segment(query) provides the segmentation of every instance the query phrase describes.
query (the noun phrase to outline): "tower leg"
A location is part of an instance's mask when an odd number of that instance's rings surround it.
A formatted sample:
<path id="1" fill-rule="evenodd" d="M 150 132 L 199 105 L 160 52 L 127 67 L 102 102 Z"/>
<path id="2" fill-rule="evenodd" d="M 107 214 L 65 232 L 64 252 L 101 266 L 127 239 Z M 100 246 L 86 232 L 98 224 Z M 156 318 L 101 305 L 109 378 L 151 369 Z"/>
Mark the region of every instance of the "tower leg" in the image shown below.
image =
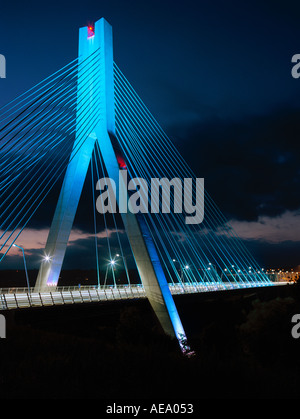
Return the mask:
<path id="1" fill-rule="evenodd" d="M 35 290 L 40 291 L 50 285 L 57 285 L 66 249 L 86 175 L 92 155 L 95 141 L 98 141 L 103 159 L 109 176 L 116 184 L 116 198 L 119 205 L 119 189 L 128 186 L 120 184 L 119 173 L 119 167 L 111 139 L 115 134 L 114 93 L 113 66 L 112 28 L 103 18 L 96 22 L 94 34 L 88 36 L 87 28 L 81 28 L 79 42 L 79 60 L 96 53 L 99 54 L 98 71 L 94 74 L 90 74 L 89 81 L 90 94 L 88 103 L 90 107 L 90 113 L 94 112 L 94 107 L 99 108 L 99 117 L 97 122 L 79 151 L 75 153 L 78 138 L 75 142 L 73 154 L 66 173 L 52 224 L 50 230 L 45 250 L 49 260 L 42 263 L 38 276 Z M 178 340 L 183 352 L 188 352 L 185 333 L 149 230 L 144 220 L 131 212 L 121 213 L 125 229 L 147 297 L 166 334 Z M 77 131 L 81 129 L 84 124 L 80 109 L 78 109 L 77 120 Z M 81 97 L 81 80 L 79 72 L 78 85 L 78 96 Z M 101 96 L 100 104 L 91 99 Z"/>
<path id="2" fill-rule="evenodd" d="M 45 249 L 46 258 L 42 261 L 39 271 L 35 287 L 35 292 L 39 292 L 45 290 L 49 286 L 56 286 L 58 281 L 66 249 L 79 201 L 86 176 L 91 159 L 95 143 L 95 137 L 89 133 L 93 128 L 89 119 L 96 119 L 95 126 L 99 121 L 95 117 L 96 112 L 95 108 L 98 103 L 99 91 L 97 87 L 99 83 L 99 71 L 95 72 L 93 67 L 88 67 L 88 60 L 94 52 L 93 61 L 98 59 L 100 64 L 100 60 L 96 53 L 99 48 L 92 39 L 88 39 L 88 32 L 87 28 L 81 28 L 79 34 L 79 49 L 78 68 L 77 91 L 76 137 L 56 208 L 53 220 L 50 229 Z"/>
<path id="3" fill-rule="evenodd" d="M 61 269 L 73 223 L 78 205 L 94 147 L 95 139 L 89 136 L 82 147 L 68 166 L 62 187 L 54 216 L 46 244 L 45 251 L 46 258 L 42 261 L 39 271 L 34 292 L 41 292 L 51 286 L 57 285 Z"/>
<path id="4" fill-rule="evenodd" d="M 177 338 L 181 347 L 183 352 L 188 351 L 185 332 L 172 296 L 158 255 L 151 234 L 143 217 L 127 211 L 126 213 L 121 213 L 122 219 L 140 277 L 148 299 L 165 333 L 173 338 Z M 116 185 L 116 199 L 119 205 L 120 188 L 125 191 L 128 186 L 118 183 L 124 179 L 119 177 L 119 166 L 112 144 L 110 136 L 105 132 L 98 128 L 96 132 L 97 139 L 109 178 L 113 179 Z"/>

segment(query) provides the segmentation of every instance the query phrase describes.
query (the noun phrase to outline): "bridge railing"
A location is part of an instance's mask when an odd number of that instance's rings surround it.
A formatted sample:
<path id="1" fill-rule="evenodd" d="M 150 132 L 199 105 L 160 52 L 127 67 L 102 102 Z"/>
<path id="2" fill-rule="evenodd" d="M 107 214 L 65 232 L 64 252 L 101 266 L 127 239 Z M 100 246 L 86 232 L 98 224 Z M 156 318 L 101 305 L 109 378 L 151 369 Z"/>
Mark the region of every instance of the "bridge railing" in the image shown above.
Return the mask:
<path id="1" fill-rule="evenodd" d="M 112 286 L 108 285 L 104 286 L 93 285 L 87 286 L 57 286 L 53 287 L 53 286 L 44 287 L 36 292 L 33 287 L 29 289 L 28 287 L 12 287 L 0 288 L 0 294 L 16 294 L 31 293 L 40 292 L 44 293 L 55 292 L 62 292 L 85 291 L 91 291 L 96 290 L 100 291 L 121 290 L 129 291 L 131 288 L 139 290 L 144 288 L 139 284 L 134 284 L 128 285 L 120 285 Z"/>
<path id="2" fill-rule="evenodd" d="M 124 299 L 143 298 L 147 298 L 143 287 L 137 285 L 137 286 L 100 287 L 95 286 L 71 287 L 48 287 L 48 289 L 44 289 L 40 292 L 29 292 L 28 288 L 4 288 L 0 289 L 0 310 L 12 309 L 30 307 L 35 307 L 59 305 L 79 303 L 108 301 Z"/>
<path id="3" fill-rule="evenodd" d="M 81 303 L 101 302 L 114 300 L 129 299 L 146 298 L 146 293 L 144 287 L 138 284 L 134 285 L 119 285 L 115 287 L 111 286 L 87 286 L 49 287 L 38 292 L 32 292 L 27 288 L 4 288 L 0 289 L 0 310 L 47 306 Z M 243 287 L 242 284 L 234 283 L 218 283 L 213 284 L 209 283 L 181 284 L 169 284 L 170 290 L 173 295 L 197 293 L 212 291 L 218 291 L 236 289 Z M 273 284 L 253 283 L 251 287 L 259 287 Z M 283 285 L 285 282 L 277 282 L 272 285 Z M 244 287 L 249 287 L 244 284 Z"/>
<path id="4" fill-rule="evenodd" d="M 32 287 L 30 290 L 28 287 L 18 287 L 0 288 L 0 295 L 22 294 L 51 293 L 72 293 L 76 292 L 83 293 L 91 291 L 99 292 L 116 295 L 130 295 L 143 294 L 145 293 L 143 285 L 139 284 L 134 284 L 126 285 L 128 284 L 112 286 L 111 285 L 101 286 L 96 285 L 88 286 L 54 286 L 43 287 L 41 290 L 37 291 Z M 217 283 L 209 282 L 193 283 L 169 283 L 169 287 L 172 293 L 195 292 L 211 291 L 225 289 L 233 289 L 244 285 L 241 283 L 237 283 L 221 282 Z M 253 282 L 253 286 L 262 285 L 260 282 Z"/>

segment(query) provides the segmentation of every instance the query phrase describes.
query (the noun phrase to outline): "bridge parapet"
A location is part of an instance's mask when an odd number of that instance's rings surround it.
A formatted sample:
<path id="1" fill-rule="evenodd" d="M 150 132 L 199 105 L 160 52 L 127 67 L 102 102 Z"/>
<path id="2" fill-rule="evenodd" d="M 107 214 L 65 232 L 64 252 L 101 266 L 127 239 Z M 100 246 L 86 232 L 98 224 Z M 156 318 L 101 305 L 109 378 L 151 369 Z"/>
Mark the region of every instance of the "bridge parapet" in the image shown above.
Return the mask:
<path id="1" fill-rule="evenodd" d="M 49 289 L 38 292 L 29 293 L 27 288 L 4 288 L 0 289 L 0 310 L 19 309 L 23 308 L 38 307 L 83 303 L 95 303 L 108 301 L 112 301 L 136 299 L 146 298 L 147 296 L 143 285 L 130 285 L 119 285 L 115 287 L 109 286 L 104 287 L 92 286 L 49 287 Z M 250 288 L 236 283 L 220 283 L 212 285 L 211 283 L 193 284 L 168 284 L 172 295 L 179 295 L 217 291 L 225 291 L 236 290 L 242 288 Z M 279 282 L 266 284 L 252 282 L 251 288 L 279 285 L 284 285 L 288 282 Z"/>

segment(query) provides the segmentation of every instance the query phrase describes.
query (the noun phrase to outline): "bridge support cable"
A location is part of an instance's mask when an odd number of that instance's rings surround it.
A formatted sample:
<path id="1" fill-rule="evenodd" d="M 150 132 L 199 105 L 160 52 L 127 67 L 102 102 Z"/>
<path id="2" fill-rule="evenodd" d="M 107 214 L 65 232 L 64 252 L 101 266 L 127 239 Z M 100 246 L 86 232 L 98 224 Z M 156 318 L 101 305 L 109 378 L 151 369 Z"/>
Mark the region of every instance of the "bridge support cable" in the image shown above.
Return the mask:
<path id="1" fill-rule="evenodd" d="M 94 180 L 94 158 L 92 158 L 91 163 L 91 179 L 92 199 L 93 217 L 94 227 L 95 247 L 96 268 L 97 276 L 97 280 L 98 288 L 100 288 L 100 281 L 99 260 L 98 249 L 97 230 L 96 209 L 95 193 L 94 188 L 95 183 Z"/>
<path id="2" fill-rule="evenodd" d="M 205 266 L 201 260 L 201 257 L 196 252 L 199 240 L 195 242 L 191 242 L 191 238 L 193 238 L 190 231 L 188 229 L 183 220 L 173 214 L 168 214 L 168 217 L 156 215 L 155 219 L 161 220 L 160 222 L 166 224 L 164 229 L 165 235 L 169 235 L 169 239 L 175 238 L 175 235 L 178 235 L 177 240 L 180 240 L 184 234 L 184 244 L 183 249 L 189 254 L 188 258 L 191 260 L 194 259 L 190 256 L 194 254 L 199 265 L 203 264 L 202 269 L 205 270 L 210 269 L 211 271 L 206 273 L 206 275 L 211 277 L 212 282 L 216 282 L 212 275 L 212 269 L 209 266 L 208 260 Z M 143 173 L 143 167 L 147 167 L 147 162 L 144 162 L 144 164 L 139 166 L 137 170 L 145 176 L 149 176 L 149 173 L 145 171 Z M 131 154 L 135 152 L 132 146 L 132 140 L 130 146 L 127 150 L 133 150 Z M 152 176 L 157 177 L 157 173 L 153 173 Z M 203 246 L 198 249 L 203 252 Z M 192 274 L 192 269 L 187 272 Z M 208 257 L 207 256 L 204 252 L 204 257 Z M 141 158 L 138 158 L 138 161 L 141 161 Z M 209 252 L 211 249 L 205 249 Z M 187 260 L 187 255 L 184 259 Z M 170 231 L 172 233 L 165 233 Z M 212 257 L 214 255 L 209 255 Z M 153 216 L 150 217 L 153 219 Z M 209 260 L 213 260 L 212 258 Z M 189 267 L 192 268 L 192 266 Z"/>
<path id="3" fill-rule="evenodd" d="M 30 175 L 29 169 L 34 170 L 37 163 L 43 159 L 48 152 L 52 152 L 55 148 L 57 149 L 62 142 L 68 142 L 68 137 L 74 133 L 75 127 L 76 91 L 73 84 L 69 83 L 64 89 L 68 94 L 64 96 L 61 95 L 63 89 L 59 89 L 59 91 L 50 102 L 51 108 L 48 114 L 41 112 L 41 120 L 36 122 L 27 132 L 26 130 L 29 124 L 23 125 L 20 136 L 15 134 L 12 139 L 16 139 L 11 146 L 12 150 L 5 149 L 3 156 L 9 155 L 6 159 L 2 157 L 1 162 L 1 166 L 6 168 L 5 173 L 5 177 L 0 183 L 0 189 L 3 194 L 7 194 L 7 190 L 15 188 L 15 184 L 22 176 L 22 181 L 25 182 L 25 174 Z M 4 206 L 3 200 L 0 206 Z M 23 141 L 20 145 L 20 139 Z"/>
<path id="4" fill-rule="evenodd" d="M 154 214 L 146 218 L 148 222 L 151 226 L 150 231 L 154 230 L 161 247 L 163 247 L 165 255 L 167 256 L 168 263 L 172 266 L 174 273 L 178 278 L 178 267 L 174 262 L 180 262 L 180 273 L 179 282 L 182 282 L 183 276 L 185 281 L 188 282 L 192 285 L 204 283 L 204 278 L 200 275 L 198 275 L 198 269 L 203 263 L 201 257 L 195 251 L 194 245 L 190 241 L 188 236 L 185 232 L 186 228 L 185 224 L 172 214 L 168 214 L 168 216 Z M 146 178 L 149 176 L 149 173 L 143 170 L 145 166 L 141 165 L 137 165 L 137 172 L 131 177 L 136 177 L 138 173 Z M 217 277 L 213 277 L 209 271 L 208 274 L 210 281 L 209 286 L 218 283 Z M 130 162 L 128 151 L 124 150 L 124 154 Z M 172 279 L 172 275 L 169 274 L 170 282 L 174 282 Z M 183 236 L 184 238 L 184 243 L 181 243 Z M 199 263 L 195 265 L 195 259 Z M 167 248 L 165 244 L 168 244 L 169 250 Z M 131 150 L 134 154 L 134 149 Z M 189 264 L 187 267 L 187 260 Z M 185 270 L 184 275 L 183 274 L 183 270 Z M 207 267 L 209 266 L 207 262 Z"/>
<path id="5" fill-rule="evenodd" d="M 42 82 L 37 91 L 33 90 L 30 96 L 30 99 L 26 97 L 20 103 L 17 101 L 12 101 L 14 104 L 13 108 L 18 107 L 13 113 L 15 117 L 11 118 L 11 114 L 5 117 L 4 116 L 11 108 L 7 110 L 7 106 L 1 107 L 0 112 L 1 123 L 0 130 L 0 136 L 1 140 L 0 147 L 1 152 L 15 138 L 16 134 L 21 134 L 24 130 L 24 123 L 34 126 L 45 118 L 46 113 L 43 113 L 46 109 L 50 107 L 53 97 L 60 99 L 64 97 L 63 90 L 66 86 L 68 84 L 73 81 L 73 89 L 76 88 L 76 83 L 78 75 L 78 72 L 88 74 L 90 67 L 95 66 L 95 60 L 99 51 L 96 51 L 94 55 L 87 58 L 83 63 L 78 64 L 74 63 L 69 71 L 58 72 L 48 78 L 45 87 Z M 52 106 L 52 110 L 57 110 L 57 107 Z M 5 120 L 10 117 L 9 121 L 5 123 Z M 23 137 L 19 136 L 18 141 Z M 69 91 L 68 97 L 71 96 Z M 15 140 L 14 145 L 17 144 Z"/>
<path id="6" fill-rule="evenodd" d="M 148 124 L 144 121 L 148 121 L 149 126 L 152 127 L 153 131 L 152 137 L 154 141 L 159 137 L 159 155 L 163 152 L 163 148 L 161 145 L 167 146 L 167 152 L 170 160 L 178 161 L 182 173 L 186 169 L 185 176 L 196 177 L 176 149 L 170 140 L 166 135 L 150 113 L 141 100 L 137 95 L 124 76 L 125 75 L 120 76 L 120 70 L 115 70 L 116 77 L 121 77 L 126 86 L 123 90 L 122 93 L 126 95 L 126 88 L 129 89 L 131 94 L 135 98 L 132 102 L 132 107 L 138 111 L 143 122 L 143 126 Z M 228 222 L 218 208 L 214 203 L 208 193 L 205 190 L 206 213 L 207 215 L 208 210 L 212 210 L 212 216 L 205 218 L 204 229 L 207 223 L 207 218 L 209 218 L 210 226 L 208 230 L 216 231 L 218 235 L 218 241 L 222 241 L 224 235 L 231 239 L 229 247 L 237 249 L 236 253 L 246 255 L 245 259 L 248 258 L 251 262 L 252 266 L 256 266 L 258 271 L 260 271 L 259 267 L 250 253 L 243 243 L 241 242 L 232 228 L 228 227 Z M 268 282 L 264 274 L 261 274 L 260 279 L 263 282 Z M 213 220 L 216 220 L 213 227 Z M 223 235 L 220 230 L 223 228 Z M 115 64 L 115 69 L 117 68 Z M 119 76 L 117 74 L 118 71 Z"/>
<path id="7" fill-rule="evenodd" d="M 195 178 L 195 176 L 167 136 L 162 130 L 116 65 L 115 66 L 115 88 L 117 124 L 119 128 L 120 142 L 130 150 L 135 146 L 135 157 L 139 153 L 140 168 L 151 161 L 151 166 L 161 165 L 153 175 L 165 177 L 168 172 L 171 179 L 175 176 Z M 200 228 L 189 226 L 189 235 L 198 248 L 200 242 L 203 251 L 203 243 L 207 243 L 206 248 L 218 249 L 215 260 L 210 257 L 203 263 L 211 273 L 213 265 L 219 265 L 217 277 L 234 282 L 237 280 L 243 286 L 270 283 L 267 277 L 256 263 L 253 257 L 238 238 L 231 227 L 229 229 L 227 222 L 205 190 L 205 218 Z M 124 134 L 124 126 L 127 126 L 127 140 Z M 156 155 L 157 159 L 151 160 L 150 155 Z M 128 131 L 132 133 L 128 141 Z M 121 131 L 121 125 L 123 125 L 123 135 Z M 248 271 L 251 266 L 251 272 Z"/>
<path id="8" fill-rule="evenodd" d="M 182 230 L 181 228 L 181 232 L 185 230 L 184 229 Z M 130 146 L 131 148 L 132 146 L 132 142 Z M 140 169 L 139 168 L 139 170 L 140 170 Z M 157 174 L 156 173 L 156 175 L 157 175 Z M 183 227 L 184 227 L 184 226 L 183 225 Z M 210 267 L 210 269 L 211 269 L 211 268 Z M 241 276 L 241 275 L 240 274 L 240 276 Z"/>
<path id="9" fill-rule="evenodd" d="M 57 101 L 59 97 L 61 105 L 67 104 L 67 108 L 73 111 L 71 115 L 67 113 L 64 118 L 60 115 L 52 117 L 57 111 L 57 107 L 53 106 L 53 112 L 49 115 L 44 115 L 43 124 L 38 126 L 35 133 L 28 135 L 23 134 L 27 123 L 23 122 L 22 141 L 30 148 L 34 143 L 35 147 L 24 153 L 21 160 L 19 152 L 11 153 L 11 167 L 16 171 L 14 180 L 1 192 L 1 207 L 6 206 L 2 210 L 0 217 L 1 227 L 1 240 L 0 249 L 7 247 L 6 251 L 1 255 L 0 260 L 5 256 L 28 222 L 54 186 L 61 177 L 69 163 L 76 155 L 84 143 L 87 133 L 91 131 L 98 120 L 99 116 L 98 106 L 91 112 L 87 111 L 86 101 L 90 94 L 88 84 L 85 80 L 87 71 L 94 71 L 95 67 L 88 65 L 86 60 L 82 66 L 77 66 L 77 72 L 81 74 L 83 82 L 81 86 L 82 90 L 79 99 L 73 92 L 70 84 L 61 86 L 68 89 L 65 96 L 61 95 L 63 89 L 56 90 L 52 97 Z M 70 158 L 74 140 L 76 112 L 81 112 L 85 123 L 77 132 L 78 138 L 77 144 Z M 6 173 L 4 169 L 3 162 L 6 152 L 0 158 L 1 167 L 0 180 L 5 184 Z M 9 142 L 16 141 L 20 147 L 20 137 L 14 135 Z M 26 167 L 26 162 L 29 156 L 33 163 Z M 100 103 L 100 94 L 95 99 L 95 103 Z M 22 171 L 22 163 L 27 170 Z M 17 179 L 22 173 L 22 180 Z M 4 151 L 8 141 L 3 145 Z"/>
<path id="10" fill-rule="evenodd" d="M 116 262 L 117 263 L 116 258 L 121 259 L 125 272 L 126 278 L 126 282 L 129 286 L 131 282 L 130 280 L 127 261 L 128 255 L 125 255 L 124 247 L 125 248 L 129 249 L 130 245 L 126 234 L 125 233 L 124 226 L 121 221 L 117 222 L 112 206 L 112 204 L 114 197 L 110 196 L 109 189 L 108 192 L 108 200 L 110 203 L 110 213 L 113 220 L 113 226 L 115 234 L 117 238 L 117 246 L 113 255 L 111 250 L 111 246 L 109 242 L 109 238 L 110 236 L 107 225 L 106 216 L 103 209 L 103 204 L 101 200 L 102 213 L 104 220 L 106 232 L 106 236 L 108 241 L 109 257 L 109 261 L 108 261 L 111 265 L 114 281 L 114 273 L 113 269 Z M 107 174 L 105 171 L 105 164 L 102 157 L 98 142 L 96 142 L 94 153 L 95 160 L 97 172 L 97 179 L 105 178 Z M 121 229 L 123 234 L 121 234 L 125 237 L 121 239 L 120 235 Z"/>

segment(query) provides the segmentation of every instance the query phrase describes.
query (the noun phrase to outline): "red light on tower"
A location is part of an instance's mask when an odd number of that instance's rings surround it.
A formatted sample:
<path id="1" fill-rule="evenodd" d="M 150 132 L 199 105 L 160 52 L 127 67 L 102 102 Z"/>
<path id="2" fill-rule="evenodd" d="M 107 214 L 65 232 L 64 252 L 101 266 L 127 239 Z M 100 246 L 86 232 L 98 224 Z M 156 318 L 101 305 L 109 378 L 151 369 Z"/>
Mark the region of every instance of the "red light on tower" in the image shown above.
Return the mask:
<path id="1" fill-rule="evenodd" d="M 119 168 L 122 169 L 127 169 L 127 167 L 124 159 L 122 155 L 121 157 L 121 155 L 116 153 L 117 161 L 119 165 Z"/>
<path id="2" fill-rule="evenodd" d="M 90 25 L 88 27 L 88 37 L 90 37 L 94 36 L 94 27 Z"/>

